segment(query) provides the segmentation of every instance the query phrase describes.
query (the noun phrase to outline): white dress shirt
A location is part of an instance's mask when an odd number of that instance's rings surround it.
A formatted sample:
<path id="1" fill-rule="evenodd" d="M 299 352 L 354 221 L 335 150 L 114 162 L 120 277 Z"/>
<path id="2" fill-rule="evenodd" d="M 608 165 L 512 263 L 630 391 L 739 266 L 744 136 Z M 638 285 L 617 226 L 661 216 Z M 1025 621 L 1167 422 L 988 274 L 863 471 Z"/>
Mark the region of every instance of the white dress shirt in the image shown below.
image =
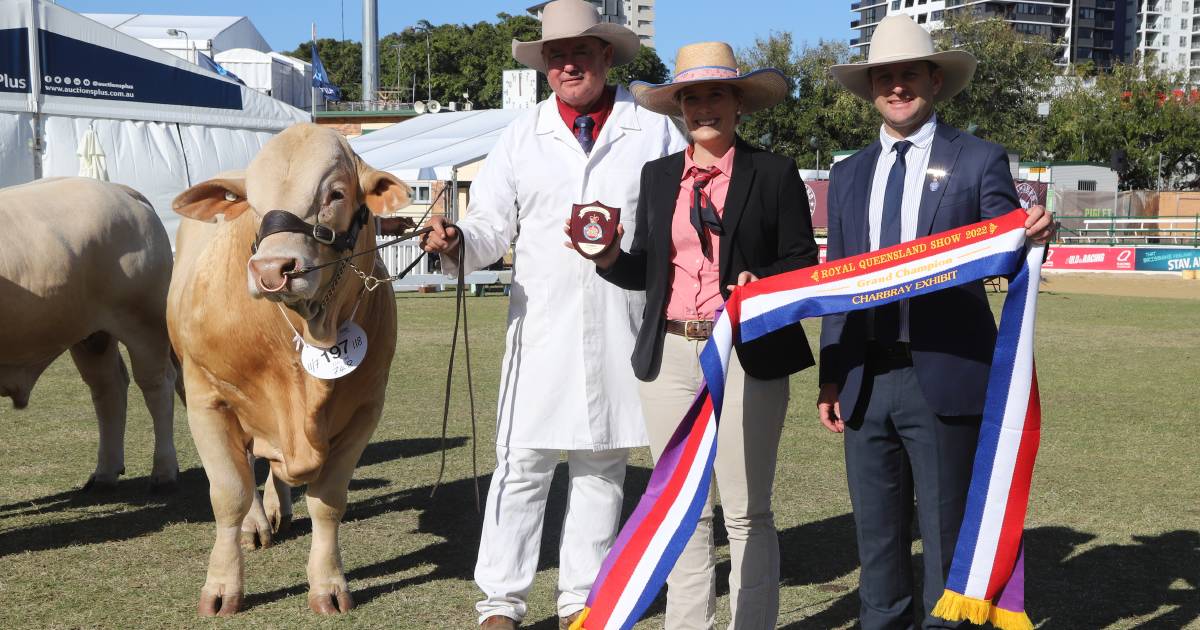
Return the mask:
<path id="1" fill-rule="evenodd" d="M 903 139 L 913 143 L 905 155 L 906 173 L 901 211 L 901 242 L 911 241 L 916 238 L 919 209 L 937 123 L 936 113 L 914 133 Z M 879 135 L 881 151 L 876 163 L 872 183 L 869 205 L 869 229 L 870 247 L 872 251 L 879 249 L 885 192 L 888 179 L 896 158 L 894 145 L 901 140 L 888 134 L 881 124 Z M 900 304 L 899 331 L 899 342 L 909 342 L 909 300 L 902 300 Z"/>

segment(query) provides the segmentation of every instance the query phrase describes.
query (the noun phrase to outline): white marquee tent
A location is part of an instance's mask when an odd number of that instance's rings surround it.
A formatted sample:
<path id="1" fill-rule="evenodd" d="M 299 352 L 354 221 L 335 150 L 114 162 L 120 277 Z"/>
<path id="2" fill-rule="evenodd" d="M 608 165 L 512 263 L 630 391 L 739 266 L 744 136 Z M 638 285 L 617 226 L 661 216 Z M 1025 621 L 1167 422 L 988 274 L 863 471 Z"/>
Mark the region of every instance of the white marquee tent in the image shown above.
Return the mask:
<path id="1" fill-rule="evenodd" d="M 86 130 L 94 130 L 107 160 L 109 180 L 138 188 L 154 205 L 172 237 L 179 219 L 169 208 L 172 198 L 190 185 L 226 170 L 243 168 L 271 136 L 292 124 L 309 120 L 308 114 L 55 4 L 41 0 L 0 0 L 0 165 L 0 186 L 14 185 L 42 177 L 76 175 L 80 167 L 77 151 Z"/>
<path id="2" fill-rule="evenodd" d="M 200 16 L 137 14 L 87 13 L 83 16 L 196 64 L 195 52 L 202 52 L 211 58 L 222 52 L 238 48 L 247 48 L 264 52 L 271 51 L 270 46 L 248 18 L 236 16 Z M 179 33 L 174 36 L 168 34 L 169 29 Z"/>
<path id="3" fill-rule="evenodd" d="M 451 180 L 455 169 L 480 160 L 490 152 L 504 128 L 528 109 L 496 109 L 424 114 L 353 139 L 349 142 L 362 159 L 375 168 L 390 172 L 406 182 L 421 180 Z"/>
<path id="4" fill-rule="evenodd" d="M 264 52 L 247 48 L 237 48 L 219 53 L 215 56 L 215 61 L 228 71 L 233 73 L 249 87 L 300 109 L 310 109 L 312 100 L 312 68 L 311 64 L 289 56 L 274 52 Z"/>

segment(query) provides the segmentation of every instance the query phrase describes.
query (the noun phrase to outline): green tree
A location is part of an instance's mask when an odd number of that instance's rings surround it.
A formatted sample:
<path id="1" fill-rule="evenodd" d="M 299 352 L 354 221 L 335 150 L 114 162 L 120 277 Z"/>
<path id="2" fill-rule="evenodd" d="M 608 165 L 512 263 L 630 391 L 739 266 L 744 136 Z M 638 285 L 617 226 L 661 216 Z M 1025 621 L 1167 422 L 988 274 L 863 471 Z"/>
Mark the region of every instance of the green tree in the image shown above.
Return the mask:
<path id="1" fill-rule="evenodd" d="M 607 79 L 609 84 L 619 84 L 627 88 L 632 81 L 643 81 L 649 83 L 660 84 L 668 81 L 667 69 L 654 49 L 643 45 L 639 50 L 636 56 L 630 63 L 610 69 Z"/>
<path id="2" fill-rule="evenodd" d="M 1129 169 L 1122 176 L 1122 189 L 1158 189 L 1161 177 L 1162 188 L 1176 190 L 1193 189 L 1200 185 L 1200 158 L 1196 149 L 1200 144 L 1200 103 L 1179 87 L 1184 84 L 1182 78 L 1159 71 L 1151 63 L 1144 66 L 1118 65 L 1110 73 L 1097 75 L 1093 81 L 1077 80 L 1052 103 L 1047 141 L 1048 154 L 1056 160 L 1077 160 L 1108 163 L 1114 150 L 1124 151 Z"/>
<path id="3" fill-rule="evenodd" d="M 844 42 L 819 41 L 817 45 L 796 51 L 791 33 L 773 33 L 765 39 L 757 39 L 753 46 L 738 52 L 740 71 L 744 73 L 764 68 L 774 68 L 782 71 L 789 82 L 789 93 L 783 103 L 751 115 L 739 126 L 739 133 L 749 142 L 765 145 L 773 151 L 794 158 L 802 169 L 816 167 L 819 152 L 821 168 L 829 168 L 834 150 L 862 148 L 873 139 L 878 123 L 869 105 L 842 89 L 829 72 L 829 66 L 850 61 L 849 46 Z"/>
<path id="4" fill-rule="evenodd" d="M 1027 41 L 1006 22 L 997 18 L 976 20 L 963 11 L 949 15 L 944 28 L 935 32 L 935 43 L 941 49 L 959 48 L 972 53 L 978 61 L 976 72 L 968 87 L 952 99 L 938 105 L 938 114 L 941 119 L 962 129 L 968 129 L 975 124 L 976 134 L 1027 157 L 1037 157 L 1044 148 L 1045 123 L 1037 114 L 1037 103 L 1047 100 L 1054 82 L 1054 47 L 1042 41 Z"/>

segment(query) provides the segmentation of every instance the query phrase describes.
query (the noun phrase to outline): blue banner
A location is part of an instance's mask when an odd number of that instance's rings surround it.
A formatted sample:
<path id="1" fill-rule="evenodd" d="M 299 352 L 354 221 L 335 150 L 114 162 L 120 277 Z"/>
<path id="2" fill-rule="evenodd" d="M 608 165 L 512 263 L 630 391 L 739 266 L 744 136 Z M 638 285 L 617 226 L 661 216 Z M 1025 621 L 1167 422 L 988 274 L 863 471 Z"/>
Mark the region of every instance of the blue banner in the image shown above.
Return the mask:
<path id="1" fill-rule="evenodd" d="M 31 91 L 31 84 L 29 80 L 28 31 L 23 27 L 13 29 L 0 29 L 0 92 L 10 92 L 27 93 Z"/>
<path id="2" fill-rule="evenodd" d="M 1200 270 L 1200 248 L 1182 249 L 1156 248 L 1137 248 L 1136 271 L 1171 271 Z"/>
<path id="3" fill-rule="evenodd" d="M 218 79 L 44 30 L 39 30 L 41 52 L 42 92 L 47 95 L 185 106 L 242 110 L 241 86 Z"/>
<path id="4" fill-rule="evenodd" d="M 198 65 L 208 70 L 237 82 L 242 85 L 246 84 L 237 75 L 231 72 L 216 62 L 206 54 L 197 51 Z"/>
<path id="5" fill-rule="evenodd" d="M 320 60 L 317 50 L 316 42 L 313 42 L 311 48 L 312 55 L 313 78 L 313 87 L 317 88 L 323 93 L 326 100 L 335 101 L 340 101 L 342 97 L 340 90 L 330 82 L 328 75 Z"/>

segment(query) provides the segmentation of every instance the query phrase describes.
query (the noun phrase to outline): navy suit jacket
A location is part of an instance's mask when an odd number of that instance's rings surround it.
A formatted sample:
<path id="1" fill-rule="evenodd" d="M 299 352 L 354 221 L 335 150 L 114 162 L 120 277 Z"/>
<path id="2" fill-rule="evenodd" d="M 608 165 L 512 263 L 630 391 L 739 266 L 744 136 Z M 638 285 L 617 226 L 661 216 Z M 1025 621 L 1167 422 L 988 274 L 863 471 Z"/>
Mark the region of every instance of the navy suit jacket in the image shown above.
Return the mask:
<path id="1" fill-rule="evenodd" d="M 997 328 L 981 280 L 910 299 L 909 329 L 912 359 L 923 394 L 934 413 L 946 416 L 982 414 Z M 1004 148 L 938 122 L 927 168 L 944 170 L 936 190 L 929 188 L 935 178 L 927 173 L 921 194 L 916 234 L 918 238 L 1002 215 L 1020 207 Z M 828 201 L 829 215 L 828 260 L 834 260 L 870 251 L 868 209 L 874 171 L 882 147 L 878 141 L 832 167 Z M 842 418 L 850 420 L 870 392 L 862 392 L 866 336 L 866 310 L 824 317 L 821 337 L 820 382 L 838 384 Z"/>

